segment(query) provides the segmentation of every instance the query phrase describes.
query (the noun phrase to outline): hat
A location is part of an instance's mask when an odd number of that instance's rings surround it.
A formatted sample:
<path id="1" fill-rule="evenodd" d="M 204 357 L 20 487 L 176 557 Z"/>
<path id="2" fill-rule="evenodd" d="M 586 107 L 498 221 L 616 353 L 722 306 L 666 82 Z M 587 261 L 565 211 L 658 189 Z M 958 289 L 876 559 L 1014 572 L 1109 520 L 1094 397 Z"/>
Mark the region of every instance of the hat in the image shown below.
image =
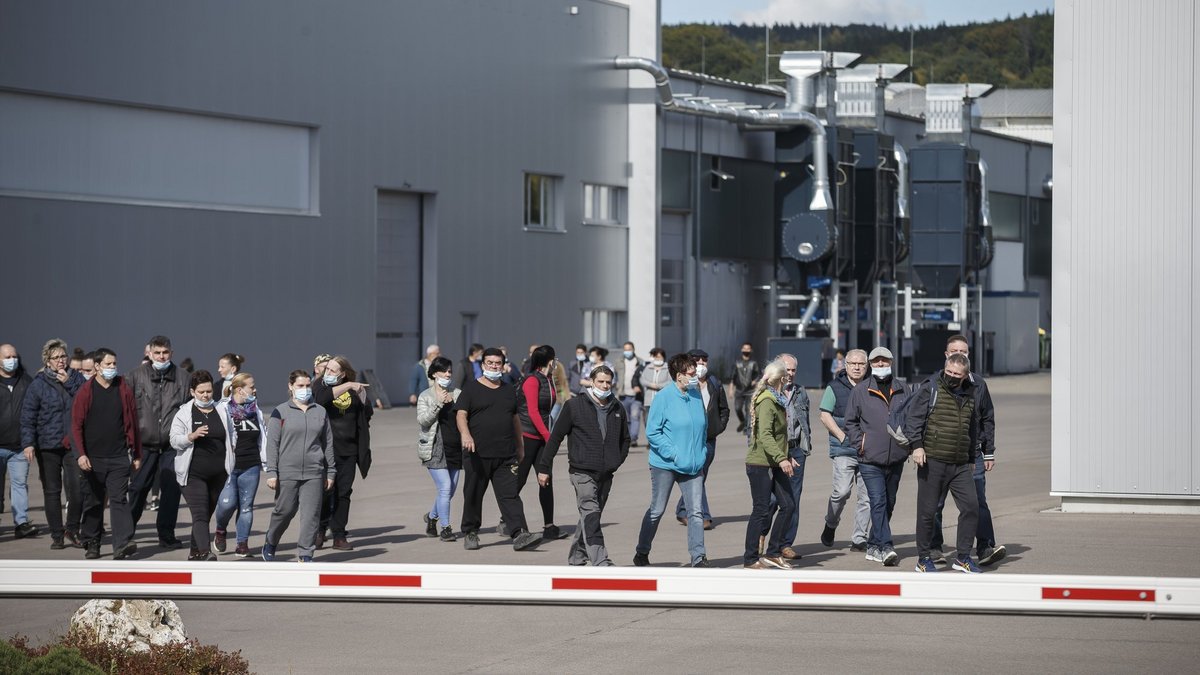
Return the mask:
<path id="1" fill-rule="evenodd" d="M 868 361 L 872 361 L 878 358 L 885 358 L 889 360 L 894 360 L 893 354 L 888 348 L 880 346 L 873 349 L 869 354 Z"/>
<path id="2" fill-rule="evenodd" d="M 698 359 L 702 359 L 707 361 L 709 358 L 709 354 L 705 351 L 701 349 L 697 348 L 691 350 L 687 352 L 687 356 Z"/>

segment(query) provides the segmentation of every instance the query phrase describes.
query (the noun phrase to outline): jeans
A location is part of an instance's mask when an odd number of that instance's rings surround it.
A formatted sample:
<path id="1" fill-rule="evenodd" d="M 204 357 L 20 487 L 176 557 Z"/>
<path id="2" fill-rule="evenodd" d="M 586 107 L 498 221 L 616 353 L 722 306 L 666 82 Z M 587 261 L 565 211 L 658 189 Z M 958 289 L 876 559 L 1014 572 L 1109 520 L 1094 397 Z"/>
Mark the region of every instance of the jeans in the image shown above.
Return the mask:
<path id="1" fill-rule="evenodd" d="M 78 533 L 81 524 L 82 502 L 80 480 L 80 472 L 75 454 L 64 448 L 37 449 L 36 457 L 43 490 L 46 520 L 53 540 L 62 540 L 65 530 Z M 66 524 L 64 528 L 62 508 L 62 493 L 65 488 L 68 503 Z"/>
<path id="2" fill-rule="evenodd" d="M 583 565 L 589 562 L 594 566 L 612 565 L 605 543 L 601 527 L 602 512 L 606 504 L 611 488 L 613 475 L 610 471 L 595 474 L 584 472 L 569 472 L 570 480 L 576 491 L 580 519 L 568 553 L 568 565 Z"/>
<path id="3" fill-rule="evenodd" d="M 637 400 L 635 396 L 621 396 L 620 401 L 627 415 L 628 425 L 631 443 L 635 443 L 638 441 L 641 425 L 642 403 Z"/>
<path id="4" fill-rule="evenodd" d="M 798 532 L 800 500 L 803 488 L 804 474 L 807 456 L 801 446 L 789 450 L 789 457 L 797 462 L 798 466 L 794 467 L 792 476 L 788 481 L 793 504 L 793 509 L 783 534 L 782 542 L 785 547 L 794 545 Z M 773 499 L 776 503 L 775 507 L 782 513 L 782 506 L 779 505 L 778 498 L 773 495 Z"/>
<path id="5" fill-rule="evenodd" d="M 871 529 L 868 539 L 868 546 L 885 551 L 893 549 L 893 541 L 890 526 L 890 519 L 894 510 L 899 483 L 905 462 L 901 461 L 888 465 L 876 465 L 864 463 L 859 464 L 860 472 L 869 494 L 871 521 Z"/>
<path id="6" fill-rule="evenodd" d="M 435 484 L 437 495 L 433 506 L 429 513 L 429 518 L 438 520 L 440 528 L 452 527 L 450 504 L 458 484 L 460 470 L 444 468 L 430 468 L 428 470 Z"/>
<path id="7" fill-rule="evenodd" d="M 982 456 L 977 453 L 974 468 L 973 477 L 978 505 L 978 520 L 975 534 L 976 540 L 976 552 L 979 557 L 983 557 L 984 552 L 990 548 L 994 548 L 996 544 L 994 528 L 990 509 L 986 500 L 986 473 Z M 944 494 L 938 504 L 935 516 L 935 525 L 931 542 L 931 549 L 942 550 L 944 542 L 942 531 L 942 513 L 945 502 Z"/>
<path id="8" fill-rule="evenodd" d="M 208 478 L 203 478 L 193 475 L 189 475 L 187 485 L 181 487 L 181 493 L 190 511 L 192 523 L 191 532 L 191 548 L 198 552 L 208 551 L 211 543 L 210 524 L 227 478 L 222 470 L 222 475 Z"/>
<path id="9" fill-rule="evenodd" d="M 970 555 L 972 542 L 975 536 L 978 516 L 976 493 L 972 485 L 971 475 L 973 468 L 971 463 L 952 464 L 929 458 L 925 465 L 917 470 L 918 481 L 916 539 L 919 557 L 930 557 L 931 543 L 936 523 L 935 515 L 939 504 L 944 505 L 947 492 L 952 494 L 959 511 L 956 547 L 957 557 L 961 559 Z"/>
<path id="10" fill-rule="evenodd" d="M 3 490 L 3 480 L 5 472 L 9 474 L 11 486 L 11 506 L 14 526 L 27 522 L 28 496 L 27 482 L 29 470 L 29 465 L 22 450 L 15 449 L 0 448 L 0 495 Z"/>
<path id="11" fill-rule="evenodd" d="M 845 456 L 836 456 L 832 458 L 833 483 L 832 490 L 829 498 L 825 523 L 827 527 L 834 529 L 838 527 L 845 506 L 857 484 L 857 500 L 854 516 L 854 529 L 851 540 L 855 544 L 866 543 L 870 524 L 870 502 L 865 482 L 861 478 L 860 465 L 857 457 Z"/>
<path id="12" fill-rule="evenodd" d="M 685 475 L 651 466 L 650 470 L 651 484 L 651 503 L 644 516 L 640 529 L 636 552 L 647 556 L 651 549 L 651 545 L 668 502 L 674 484 L 678 483 L 687 512 L 687 538 L 690 561 L 693 565 L 705 556 L 703 521 L 701 510 L 701 503 L 703 492 L 703 478 L 701 474 Z"/>
<path id="13" fill-rule="evenodd" d="M 174 470 L 176 451 L 169 447 L 161 449 L 147 447 L 143 449 L 141 466 L 132 479 L 129 486 L 129 499 L 131 515 L 135 529 L 139 522 L 156 475 L 159 475 L 160 491 L 160 507 L 156 515 L 156 527 L 158 538 L 163 541 L 176 541 L 175 531 L 178 515 L 181 494 Z"/>
<path id="14" fill-rule="evenodd" d="M 248 543 L 253 523 L 253 512 L 255 499 L 260 480 L 261 466 L 256 464 L 249 468 L 240 470 L 235 468 L 224 485 L 218 501 L 216 513 L 216 529 L 220 534 L 225 532 L 230 519 L 235 512 L 238 514 L 236 524 L 236 540 L 239 544 Z"/>
<path id="15" fill-rule="evenodd" d="M 764 555 L 774 558 L 780 556 L 785 541 L 786 531 L 791 525 L 796 510 L 792 495 L 793 484 L 782 470 L 769 466 L 746 465 L 746 472 L 750 485 L 752 508 L 747 524 L 744 557 L 744 564 L 752 564 L 759 559 L 759 541 L 762 531 L 770 529 L 770 534 Z M 771 527 L 772 497 L 778 508 L 778 514 L 774 519 L 774 525 Z"/>
<path id="16" fill-rule="evenodd" d="M 706 459 L 701 474 L 701 512 L 703 521 L 711 521 L 712 517 L 709 508 L 709 503 L 707 499 L 706 487 L 706 483 L 710 468 L 715 458 L 715 439 L 706 441 Z M 686 518 L 687 514 L 683 495 L 682 494 L 676 505 L 676 518 Z"/>

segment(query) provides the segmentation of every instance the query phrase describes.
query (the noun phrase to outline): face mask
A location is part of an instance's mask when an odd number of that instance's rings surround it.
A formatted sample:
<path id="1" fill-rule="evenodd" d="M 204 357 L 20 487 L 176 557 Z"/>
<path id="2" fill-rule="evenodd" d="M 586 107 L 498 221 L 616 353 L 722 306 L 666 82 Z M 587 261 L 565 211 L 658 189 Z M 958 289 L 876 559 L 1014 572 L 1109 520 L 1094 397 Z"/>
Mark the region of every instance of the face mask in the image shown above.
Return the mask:
<path id="1" fill-rule="evenodd" d="M 332 375 L 327 373 L 323 377 L 323 381 L 325 385 L 330 386 L 337 384 L 340 376 Z"/>
<path id="2" fill-rule="evenodd" d="M 252 394 L 250 394 L 245 397 L 245 403 L 250 404 L 248 403 L 252 403 L 256 401 L 256 395 Z"/>
<path id="3" fill-rule="evenodd" d="M 741 355 L 745 358 L 750 358 L 752 355 L 752 353 L 743 351 Z"/>
<path id="4" fill-rule="evenodd" d="M 590 390 L 593 396 L 598 400 L 603 401 L 607 399 L 611 394 L 611 390 L 601 390 L 593 386 Z"/>
<path id="5" fill-rule="evenodd" d="M 652 361 L 652 365 L 656 367 L 661 367 L 664 365 L 664 361 L 661 359 L 656 359 Z"/>
<path id="6" fill-rule="evenodd" d="M 234 377 L 233 373 L 229 375 L 227 375 L 223 378 L 225 382 L 231 382 Z"/>
<path id="7" fill-rule="evenodd" d="M 2 364 L 3 369 L 7 372 L 15 372 L 18 366 L 19 362 L 19 358 L 15 357 L 3 359 Z"/>
<path id="8" fill-rule="evenodd" d="M 591 361 L 593 364 L 597 364 L 597 365 L 601 363 L 601 359 L 598 355 L 592 357 Z"/>
<path id="9" fill-rule="evenodd" d="M 948 387 L 952 389 L 956 388 L 962 385 L 964 378 L 952 377 L 944 375 L 943 378 Z"/>
<path id="10" fill-rule="evenodd" d="M 163 371 L 167 369 L 172 364 L 169 360 L 165 362 L 152 361 L 153 368 L 158 371 Z"/>
<path id="11" fill-rule="evenodd" d="M 629 359 L 633 358 L 634 354 L 632 351 L 623 351 L 623 355 L 625 359 Z"/>
<path id="12" fill-rule="evenodd" d="M 302 403 L 307 403 L 311 398 L 311 388 L 295 388 L 293 395 L 296 401 Z"/>
<path id="13" fill-rule="evenodd" d="M 117 370 L 114 366 L 114 368 L 106 368 L 101 370 L 101 375 L 107 380 L 112 381 L 117 375 Z"/>
<path id="14" fill-rule="evenodd" d="M 437 378 L 435 381 L 438 386 L 444 389 L 448 389 L 451 384 L 451 379 L 447 378 Z"/>
<path id="15" fill-rule="evenodd" d="M 697 379 L 701 379 L 705 377 L 708 371 L 707 366 L 703 365 L 697 365 L 696 371 Z"/>
<path id="16" fill-rule="evenodd" d="M 94 375 L 94 373 L 89 373 L 91 374 L 84 374 L 85 381 L 88 380 L 92 379 Z"/>
<path id="17" fill-rule="evenodd" d="M 502 373 L 499 371 L 494 371 L 484 370 L 483 374 L 488 380 L 494 381 L 498 380 L 502 377 Z"/>
<path id="18" fill-rule="evenodd" d="M 688 386 L 695 388 L 699 386 L 699 377 L 691 377 L 688 381 Z"/>
<path id="19" fill-rule="evenodd" d="M 892 374 L 892 370 L 890 366 L 885 366 L 883 367 L 872 367 L 872 375 L 879 379 L 886 379 L 890 378 Z"/>
<path id="20" fill-rule="evenodd" d="M 586 360 L 586 356 L 581 354 L 576 354 L 576 358 L 578 362 L 582 362 Z"/>
<path id="21" fill-rule="evenodd" d="M 196 399 L 195 403 L 199 407 L 203 409 L 207 409 L 213 407 L 215 403 L 213 400 L 203 401 Z"/>

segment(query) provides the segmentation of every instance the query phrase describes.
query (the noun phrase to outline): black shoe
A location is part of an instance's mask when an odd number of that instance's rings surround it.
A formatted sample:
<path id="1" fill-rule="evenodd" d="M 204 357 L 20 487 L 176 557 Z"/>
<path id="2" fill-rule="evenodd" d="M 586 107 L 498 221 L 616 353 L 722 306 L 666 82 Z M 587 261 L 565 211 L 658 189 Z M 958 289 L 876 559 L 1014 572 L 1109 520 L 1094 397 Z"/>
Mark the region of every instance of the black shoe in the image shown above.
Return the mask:
<path id="1" fill-rule="evenodd" d="M 113 557 L 114 560 L 123 560 L 128 558 L 137 551 L 137 546 L 135 542 L 130 542 L 114 552 Z M 205 555 L 207 555 L 206 551 Z"/>
<path id="2" fill-rule="evenodd" d="M 496 531 L 500 536 L 505 537 L 510 536 L 510 533 L 502 517 L 497 526 Z"/>
<path id="3" fill-rule="evenodd" d="M 51 550 L 62 550 L 66 548 L 66 544 L 61 536 L 59 537 L 52 537 L 52 542 L 50 546 Z"/>
<path id="4" fill-rule="evenodd" d="M 827 525 L 824 528 L 820 538 L 822 544 L 827 547 L 832 547 L 834 542 L 835 530 Z"/>
<path id="5" fill-rule="evenodd" d="M 40 530 L 27 521 L 16 526 L 15 531 L 15 537 L 19 539 L 37 535 Z"/>
<path id="6" fill-rule="evenodd" d="M 183 548 L 183 543 L 177 539 L 164 539 L 160 538 L 158 543 L 159 547 L 171 550 L 175 550 Z"/>
<path id="7" fill-rule="evenodd" d="M 650 562 L 647 554 L 639 553 L 635 553 L 633 560 L 634 566 L 640 567 L 649 566 Z"/>
<path id="8" fill-rule="evenodd" d="M 92 542 L 86 545 L 85 559 L 99 559 L 101 556 L 99 542 Z"/>
<path id="9" fill-rule="evenodd" d="M 745 429 L 745 424 L 743 423 L 739 423 L 736 430 L 738 432 L 743 432 Z"/>
<path id="10" fill-rule="evenodd" d="M 467 550 L 477 550 L 480 548 L 480 544 L 478 534 L 474 532 L 465 533 L 464 540 L 464 548 Z"/>
<path id="11" fill-rule="evenodd" d="M 207 561 L 209 558 L 209 551 L 200 551 L 196 548 L 192 548 L 187 559 L 189 561 Z"/>
<path id="12" fill-rule="evenodd" d="M 438 520 L 435 518 L 431 518 L 427 512 L 424 516 L 424 521 L 426 525 L 426 536 L 431 537 L 438 537 Z"/>
<path id="13" fill-rule="evenodd" d="M 857 552 L 865 552 L 868 548 L 868 543 L 864 541 L 865 542 L 851 543 L 850 550 Z"/>
<path id="14" fill-rule="evenodd" d="M 712 568 L 713 566 L 709 561 L 706 556 L 701 556 L 696 562 L 691 565 L 691 567 L 696 568 Z"/>
<path id="15" fill-rule="evenodd" d="M 452 542 L 457 540 L 456 536 L 453 532 L 451 527 L 447 526 L 447 527 L 442 528 L 440 535 L 441 541 L 446 542 Z"/>
<path id="16" fill-rule="evenodd" d="M 76 548 L 83 548 L 84 546 L 76 533 L 70 530 L 66 530 L 64 533 L 65 542 L 71 547 Z"/>
<path id="17" fill-rule="evenodd" d="M 516 551 L 522 551 L 534 548 L 542 541 L 542 537 L 531 532 L 523 530 L 515 534 L 513 538 L 513 549 Z"/>
<path id="18" fill-rule="evenodd" d="M 545 527 L 542 534 L 542 540 L 556 540 L 564 538 L 568 535 L 562 531 L 557 525 L 552 524 Z"/>

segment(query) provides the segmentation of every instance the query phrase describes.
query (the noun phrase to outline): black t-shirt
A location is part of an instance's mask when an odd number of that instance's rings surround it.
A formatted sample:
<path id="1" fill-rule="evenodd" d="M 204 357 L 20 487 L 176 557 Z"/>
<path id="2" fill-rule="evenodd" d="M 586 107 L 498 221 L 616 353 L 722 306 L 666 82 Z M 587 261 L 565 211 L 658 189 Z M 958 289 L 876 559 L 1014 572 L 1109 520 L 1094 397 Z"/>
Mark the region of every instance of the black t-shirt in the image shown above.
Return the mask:
<path id="1" fill-rule="evenodd" d="M 465 384 L 455 406 L 456 411 L 466 411 L 468 415 L 468 427 L 475 443 L 475 449 L 480 457 L 497 458 L 507 458 L 515 456 L 514 425 L 514 418 L 517 408 L 516 389 L 511 386 L 500 385 L 496 390 L 486 386 L 472 379 Z"/>
<path id="2" fill-rule="evenodd" d="M 89 384 L 92 388 L 92 402 L 85 420 L 83 434 L 86 454 L 90 456 L 103 457 L 119 457 L 127 452 L 123 424 L 123 409 L 118 386 L 112 385 L 105 387 L 92 380 Z"/>
<path id="3" fill-rule="evenodd" d="M 357 393 L 349 390 L 350 405 L 344 411 L 332 402 L 325 405 L 333 436 L 335 454 L 342 457 L 358 455 L 358 418 L 363 405 Z"/>
<path id="4" fill-rule="evenodd" d="M 213 407 L 206 412 L 193 404 L 192 413 L 192 432 L 207 424 L 207 435 L 195 439 L 192 458 L 189 467 L 189 476 L 205 479 L 213 478 L 225 475 L 225 445 L 226 433 L 222 420 Z"/>
<path id="5" fill-rule="evenodd" d="M 461 436 L 457 427 L 455 405 L 445 405 L 439 410 L 438 417 L 439 430 L 448 469 L 461 469 L 462 463 Z"/>
<path id="6" fill-rule="evenodd" d="M 233 420 L 236 442 L 234 450 L 235 456 L 234 470 L 243 471 L 261 463 L 259 445 L 261 433 L 258 423 L 257 416 L 250 416 L 242 420 Z"/>

